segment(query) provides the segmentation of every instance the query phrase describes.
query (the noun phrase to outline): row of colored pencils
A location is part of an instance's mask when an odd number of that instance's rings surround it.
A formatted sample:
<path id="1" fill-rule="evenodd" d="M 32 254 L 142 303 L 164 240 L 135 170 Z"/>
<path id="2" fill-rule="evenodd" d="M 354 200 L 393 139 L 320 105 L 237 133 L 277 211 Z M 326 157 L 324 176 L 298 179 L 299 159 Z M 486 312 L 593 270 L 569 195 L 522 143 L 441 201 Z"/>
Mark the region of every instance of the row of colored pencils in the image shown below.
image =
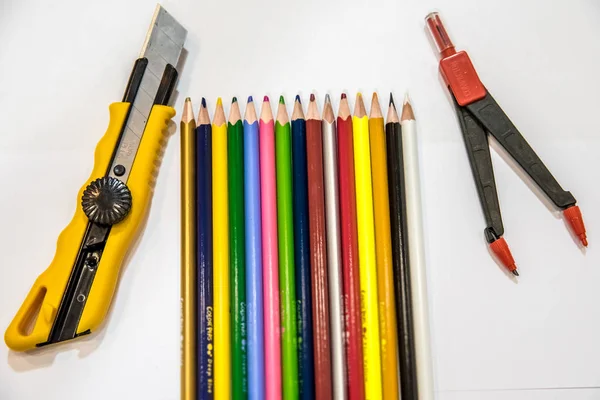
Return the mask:
<path id="1" fill-rule="evenodd" d="M 357 98 L 353 117 L 345 93 L 341 98 L 337 121 L 328 95 L 321 116 L 315 97 L 311 95 L 306 117 L 298 95 L 290 121 L 283 95 L 280 99 L 275 119 L 266 95 L 258 120 L 252 96 L 248 100 L 243 120 L 237 99 L 233 98 L 228 122 L 219 97 L 212 124 L 203 98 L 196 126 L 190 99 L 186 99 L 182 121 L 182 281 L 183 337 L 182 399 L 395 399 L 432 399 L 432 385 L 428 333 L 428 316 L 422 241 L 415 120 L 407 97 L 399 119 L 391 94 L 386 124 L 375 93 L 369 117 L 360 93 Z"/>

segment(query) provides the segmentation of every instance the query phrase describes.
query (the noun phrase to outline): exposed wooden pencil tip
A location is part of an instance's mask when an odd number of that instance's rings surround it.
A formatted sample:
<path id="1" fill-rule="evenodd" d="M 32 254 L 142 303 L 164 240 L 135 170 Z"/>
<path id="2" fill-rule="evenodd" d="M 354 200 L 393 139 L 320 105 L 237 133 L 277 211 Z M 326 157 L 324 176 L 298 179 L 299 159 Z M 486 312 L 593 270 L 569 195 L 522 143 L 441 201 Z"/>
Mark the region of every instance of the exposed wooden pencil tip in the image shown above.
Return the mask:
<path id="1" fill-rule="evenodd" d="M 241 120 L 241 115 L 240 111 L 239 104 L 236 97 L 234 97 L 232 103 L 230 111 L 229 120 L 229 122 L 233 125 L 234 125 L 239 121 Z"/>
<path id="2" fill-rule="evenodd" d="M 213 125 L 217 126 L 221 126 L 221 125 L 226 123 L 226 118 L 225 116 L 221 97 L 218 97 L 213 121 Z"/>
<path id="3" fill-rule="evenodd" d="M 338 118 L 342 118 L 340 119 L 345 120 L 350 117 L 351 117 L 349 106 L 346 94 L 344 92 L 341 97 L 341 100 L 339 105 L 338 114 Z"/>
<path id="4" fill-rule="evenodd" d="M 409 93 L 406 93 L 402 110 L 401 119 L 401 121 L 410 120 L 415 120 L 414 112 L 413 111 L 408 94 Z"/>
<path id="5" fill-rule="evenodd" d="M 191 100 L 189 97 L 185 99 L 184 105 L 184 109 L 182 113 L 182 122 L 187 123 L 191 122 L 194 118 L 193 111 Z"/>
<path id="6" fill-rule="evenodd" d="M 294 121 L 300 119 L 305 119 L 305 116 L 303 111 L 303 107 L 299 96 L 297 96 L 294 105 L 291 119 Z"/>
<path id="7" fill-rule="evenodd" d="M 321 119 L 321 115 L 319 113 L 315 95 L 311 94 L 310 98 L 310 102 L 308 107 L 307 120 L 319 120 Z"/>
<path id="8" fill-rule="evenodd" d="M 257 119 L 256 111 L 254 105 L 252 96 L 249 96 L 244 116 L 244 120 L 249 124 L 253 124 Z"/>
<path id="9" fill-rule="evenodd" d="M 335 117 L 331 103 L 329 94 L 326 94 L 325 99 L 324 107 L 323 111 L 323 115 L 322 119 L 326 121 L 328 123 L 333 123 L 335 119 Z"/>
<path id="10" fill-rule="evenodd" d="M 383 118 L 380 105 L 377 94 L 378 93 L 374 92 L 372 98 L 371 108 L 370 113 L 370 118 Z"/>
<path id="11" fill-rule="evenodd" d="M 361 118 L 366 116 L 366 109 L 365 107 L 363 98 L 361 92 L 357 93 L 355 107 L 354 112 L 354 116 Z"/>

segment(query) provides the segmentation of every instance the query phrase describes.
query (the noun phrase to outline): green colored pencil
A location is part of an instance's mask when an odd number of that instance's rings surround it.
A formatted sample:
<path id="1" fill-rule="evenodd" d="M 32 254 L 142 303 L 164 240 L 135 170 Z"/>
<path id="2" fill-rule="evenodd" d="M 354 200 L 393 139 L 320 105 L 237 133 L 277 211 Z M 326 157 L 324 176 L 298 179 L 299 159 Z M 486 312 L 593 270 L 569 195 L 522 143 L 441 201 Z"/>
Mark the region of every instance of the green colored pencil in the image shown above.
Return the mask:
<path id="1" fill-rule="evenodd" d="M 227 131 L 228 137 L 229 224 L 230 246 L 231 303 L 232 351 L 232 399 L 247 399 L 247 383 L 246 321 L 245 264 L 245 233 L 244 210 L 244 156 L 243 125 L 237 100 L 234 96 L 232 104 Z"/>
<path id="2" fill-rule="evenodd" d="M 281 96 L 279 103 L 275 128 L 276 154 L 277 207 L 278 223 L 278 246 L 281 312 L 282 364 L 283 369 L 282 374 L 283 398 L 293 400 L 298 399 L 298 372 L 296 308 L 293 219 L 292 188 L 291 132 L 289 119 L 283 96 Z"/>

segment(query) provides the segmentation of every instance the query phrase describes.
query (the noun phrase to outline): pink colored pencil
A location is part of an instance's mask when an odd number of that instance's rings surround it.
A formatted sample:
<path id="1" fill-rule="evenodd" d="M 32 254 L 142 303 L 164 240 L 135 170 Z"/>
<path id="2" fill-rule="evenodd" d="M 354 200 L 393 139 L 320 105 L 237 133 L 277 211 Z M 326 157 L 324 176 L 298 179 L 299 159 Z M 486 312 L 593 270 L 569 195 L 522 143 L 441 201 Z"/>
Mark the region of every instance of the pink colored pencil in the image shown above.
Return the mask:
<path id="1" fill-rule="evenodd" d="M 276 194 L 275 147 L 274 136 L 274 123 L 269 98 L 265 95 L 262 107 L 259 124 L 260 146 L 261 201 L 263 272 L 264 305 L 265 375 L 265 399 L 270 400 L 281 399 L 282 393 L 281 367 L 280 318 L 278 258 L 278 244 Z"/>

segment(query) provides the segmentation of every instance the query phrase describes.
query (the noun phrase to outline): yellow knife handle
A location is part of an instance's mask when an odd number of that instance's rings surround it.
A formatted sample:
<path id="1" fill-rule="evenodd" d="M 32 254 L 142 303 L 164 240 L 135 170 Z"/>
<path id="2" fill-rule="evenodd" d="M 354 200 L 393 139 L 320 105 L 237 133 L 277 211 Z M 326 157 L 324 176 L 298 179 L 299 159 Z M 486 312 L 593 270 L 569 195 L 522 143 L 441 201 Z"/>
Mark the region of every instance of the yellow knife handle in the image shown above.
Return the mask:
<path id="1" fill-rule="evenodd" d="M 95 151 L 94 167 L 90 177 L 78 193 L 78 206 L 72 220 L 59 236 L 55 256 L 49 267 L 38 277 L 22 305 L 6 331 L 5 340 L 8 347 L 17 351 L 29 350 L 47 341 L 66 287 L 88 224 L 88 220 L 79 204 L 84 190 L 92 181 L 105 175 L 110 163 L 129 110 L 130 103 L 112 103 L 109 108 L 110 114 L 110 122 L 107 131 L 98 144 Z M 139 145 L 127 182 L 132 198 L 131 210 L 124 220 L 112 226 L 89 293 L 77 330 L 77 334 L 95 330 L 104 319 L 109 308 L 119 274 L 121 265 L 129 247 L 137 235 L 142 222 L 146 217 L 161 160 L 167 140 L 166 135 L 169 121 L 175 114 L 175 110 L 169 106 L 154 105 L 151 112 Z"/>

